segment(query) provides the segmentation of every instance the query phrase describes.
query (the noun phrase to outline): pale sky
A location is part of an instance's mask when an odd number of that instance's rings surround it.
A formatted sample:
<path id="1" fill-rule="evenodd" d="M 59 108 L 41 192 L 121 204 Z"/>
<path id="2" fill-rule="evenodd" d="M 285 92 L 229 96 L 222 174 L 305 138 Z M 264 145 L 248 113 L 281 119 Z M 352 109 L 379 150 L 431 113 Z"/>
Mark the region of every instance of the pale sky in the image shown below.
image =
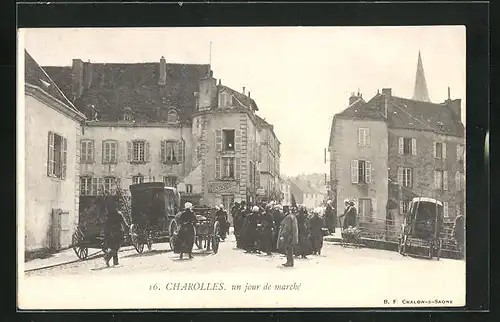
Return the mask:
<path id="1" fill-rule="evenodd" d="M 212 42 L 211 64 L 215 79 L 223 79 L 221 83 L 241 92 L 244 85 L 260 108 L 259 115 L 275 126 L 275 132 L 281 142 L 281 170 L 284 175 L 293 175 L 304 173 L 328 173 L 328 167 L 324 162 L 324 148 L 327 148 L 333 115 L 347 108 L 350 93 L 360 91 L 366 101 L 374 96 L 379 88 L 392 88 L 393 95 L 411 98 L 414 86 L 418 52 L 421 52 L 431 102 L 442 103 L 447 97 L 447 87 L 451 87 L 451 97 L 462 99 L 462 119 L 465 124 L 466 51 L 465 26 L 427 26 L 423 27 L 285 27 L 245 28 L 239 27 L 211 28 L 164 28 L 28 29 L 25 35 L 25 47 L 41 66 L 70 66 L 73 58 L 99 63 L 157 62 L 163 55 L 169 63 L 189 63 L 204 64 L 209 62 L 209 43 Z"/>

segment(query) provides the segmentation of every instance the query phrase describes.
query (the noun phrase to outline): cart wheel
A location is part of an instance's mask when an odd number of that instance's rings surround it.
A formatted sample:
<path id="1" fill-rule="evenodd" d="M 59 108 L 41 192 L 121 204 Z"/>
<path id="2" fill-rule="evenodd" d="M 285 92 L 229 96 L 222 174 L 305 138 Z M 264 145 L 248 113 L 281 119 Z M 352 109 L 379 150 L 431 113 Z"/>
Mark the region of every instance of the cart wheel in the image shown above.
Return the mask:
<path id="1" fill-rule="evenodd" d="M 174 241 L 172 237 L 173 237 L 177 230 L 177 223 L 175 219 L 172 219 L 169 226 L 169 243 L 171 250 L 174 250 Z"/>
<path id="2" fill-rule="evenodd" d="M 140 239 L 139 233 L 137 228 L 133 223 L 130 227 L 130 234 L 132 243 L 134 247 L 138 253 L 142 253 L 144 249 L 144 243 L 141 242 Z"/>
<path id="3" fill-rule="evenodd" d="M 73 248 L 76 254 L 79 259 L 84 260 L 87 258 L 88 254 L 88 247 L 83 245 L 80 245 Z"/>

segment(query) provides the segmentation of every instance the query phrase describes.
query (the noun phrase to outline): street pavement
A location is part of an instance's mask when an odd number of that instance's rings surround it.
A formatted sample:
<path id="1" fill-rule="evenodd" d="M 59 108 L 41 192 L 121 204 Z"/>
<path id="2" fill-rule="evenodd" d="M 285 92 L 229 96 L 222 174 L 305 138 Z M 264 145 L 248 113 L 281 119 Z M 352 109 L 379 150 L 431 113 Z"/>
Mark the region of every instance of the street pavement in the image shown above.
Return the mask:
<path id="1" fill-rule="evenodd" d="M 139 254 L 131 247 L 124 248 L 120 253 L 120 266 L 106 268 L 102 257 L 79 261 L 39 270 L 25 272 L 19 283 L 19 307 L 31 309 L 154 308 L 160 308 L 301 307 L 401 307 L 402 299 L 451 301 L 453 306 L 462 306 L 465 298 L 465 262 L 451 259 L 429 260 L 402 256 L 396 252 L 363 248 L 344 248 L 337 244 L 325 243 L 321 256 L 310 256 L 306 259 L 296 259 L 294 268 L 285 268 L 281 265 L 286 259 L 280 254 L 247 254 L 235 247 L 234 235 L 230 235 L 220 246 L 218 254 L 195 249 L 193 259 L 179 260 L 179 256 L 171 251 L 168 243 L 154 244 L 152 252 L 145 249 L 143 254 Z M 223 291 L 166 291 L 167 283 L 224 283 Z M 261 290 L 266 283 L 288 285 L 297 289 L 285 291 L 270 290 L 266 293 L 246 291 L 246 284 L 261 285 Z M 442 306 L 438 302 L 413 306 Z M 243 287 L 239 291 L 232 288 L 239 283 Z M 408 307 L 413 305 L 407 304 L 402 307 Z"/>

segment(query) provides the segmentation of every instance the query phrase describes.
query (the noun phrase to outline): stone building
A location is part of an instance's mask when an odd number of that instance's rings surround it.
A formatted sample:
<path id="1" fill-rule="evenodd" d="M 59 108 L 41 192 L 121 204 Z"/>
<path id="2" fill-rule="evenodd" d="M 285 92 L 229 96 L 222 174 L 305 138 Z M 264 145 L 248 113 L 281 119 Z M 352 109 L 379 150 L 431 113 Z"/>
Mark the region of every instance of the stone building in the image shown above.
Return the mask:
<path id="1" fill-rule="evenodd" d="M 294 198 L 297 204 L 305 205 L 308 209 L 312 209 L 321 206 L 325 201 L 326 194 L 310 183 L 299 179 L 290 179 L 290 191 Z"/>
<path id="2" fill-rule="evenodd" d="M 250 96 L 223 85 L 214 78 L 210 65 L 186 64 L 170 64 L 163 56 L 158 63 L 112 64 L 97 64 L 74 59 L 72 67 L 44 67 L 62 89 L 88 117 L 81 142 L 82 153 L 79 158 L 82 165 L 80 188 L 83 195 L 96 195 L 102 190 L 112 190 L 114 186 L 128 189 L 129 184 L 153 181 L 162 181 L 169 186 L 177 187 L 182 195 L 198 198 L 201 204 L 213 205 L 223 203 L 228 209 L 234 201 L 246 200 L 253 203 L 260 185 L 259 164 L 259 132 L 257 116 L 258 106 Z"/>
<path id="3" fill-rule="evenodd" d="M 271 200 L 279 201 L 281 197 L 280 153 L 280 146 L 281 144 L 274 132 L 274 127 L 263 119 L 257 116 L 256 118 L 259 135 L 259 158 L 260 164 L 259 168 L 260 176 L 260 186 L 262 189 L 259 196 L 262 201 Z"/>
<path id="4" fill-rule="evenodd" d="M 67 247 L 71 244 L 71 237 L 78 222 L 79 190 L 78 188 L 79 166 L 78 160 L 81 125 L 85 118 L 74 106 L 45 72 L 25 50 L 24 57 L 24 129 L 25 140 L 22 159 L 25 165 L 20 167 L 24 172 L 25 184 L 24 188 L 25 250 L 29 252 L 48 249 L 57 250 Z"/>
<path id="5" fill-rule="evenodd" d="M 365 103 L 360 95 L 352 95 L 347 109 L 335 116 L 332 125 L 329 148 L 330 153 L 331 189 L 332 197 L 336 202 L 338 209 L 343 209 L 343 199 L 352 199 L 356 201 L 361 222 L 371 222 L 377 219 L 391 219 L 390 223 L 397 225 L 401 222 L 410 200 L 414 197 L 419 196 L 435 198 L 443 202 L 445 220 L 453 220 L 457 213 L 464 211 L 465 193 L 465 177 L 464 126 L 461 120 L 461 99 L 452 100 L 448 89 L 448 99 L 442 103 L 430 103 L 426 86 L 421 57 L 419 52 L 414 100 L 395 96 L 390 88 L 386 88 Z"/>

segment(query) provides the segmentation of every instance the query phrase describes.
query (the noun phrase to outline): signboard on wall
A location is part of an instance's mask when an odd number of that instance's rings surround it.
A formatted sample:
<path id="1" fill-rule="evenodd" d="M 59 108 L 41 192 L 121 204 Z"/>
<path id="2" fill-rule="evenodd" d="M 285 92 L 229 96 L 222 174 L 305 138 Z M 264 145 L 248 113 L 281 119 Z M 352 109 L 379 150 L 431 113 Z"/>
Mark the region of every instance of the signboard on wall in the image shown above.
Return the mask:
<path id="1" fill-rule="evenodd" d="M 208 182 L 208 192 L 211 193 L 226 193 L 231 192 L 229 193 L 234 193 L 238 192 L 238 183 L 235 181 L 210 181 L 212 182 Z"/>
<path id="2" fill-rule="evenodd" d="M 265 190 L 264 188 L 261 188 L 257 189 L 257 195 L 265 195 Z"/>

